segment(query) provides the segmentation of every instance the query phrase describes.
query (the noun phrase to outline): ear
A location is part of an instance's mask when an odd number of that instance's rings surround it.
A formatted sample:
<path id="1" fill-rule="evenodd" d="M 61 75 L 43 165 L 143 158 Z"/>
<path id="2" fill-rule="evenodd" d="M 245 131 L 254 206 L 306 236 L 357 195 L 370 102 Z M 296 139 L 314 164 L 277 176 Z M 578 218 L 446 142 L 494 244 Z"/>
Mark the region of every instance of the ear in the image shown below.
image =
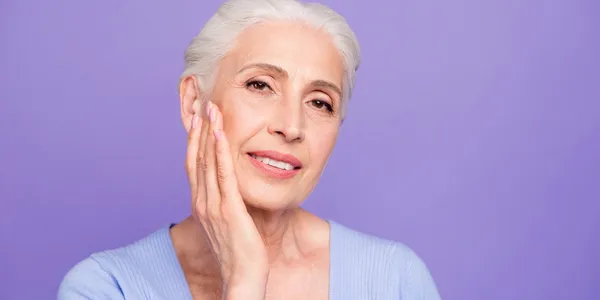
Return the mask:
<path id="1" fill-rule="evenodd" d="M 201 93 L 198 87 L 197 79 L 193 74 L 182 79 L 180 83 L 179 89 L 181 112 L 181 117 L 183 125 L 188 133 L 191 128 L 192 117 L 196 113 L 200 113 L 200 105 Z"/>

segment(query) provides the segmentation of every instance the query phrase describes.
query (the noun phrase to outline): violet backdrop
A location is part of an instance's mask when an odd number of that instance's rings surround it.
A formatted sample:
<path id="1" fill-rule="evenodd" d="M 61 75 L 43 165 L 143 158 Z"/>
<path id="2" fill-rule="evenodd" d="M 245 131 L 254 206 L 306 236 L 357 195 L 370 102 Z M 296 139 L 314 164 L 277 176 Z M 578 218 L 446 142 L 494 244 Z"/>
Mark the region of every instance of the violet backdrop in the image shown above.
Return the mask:
<path id="1" fill-rule="evenodd" d="M 599 1 L 553 0 L 362 1 L 329 0 L 325 2 L 346 16 L 361 41 L 363 59 L 349 113 L 327 171 L 304 207 L 319 215 L 372 234 L 404 242 L 426 261 L 444 299 L 598 299 L 600 292 L 600 27 Z M 179 117 L 177 86 L 185 47 L 221 2 L 216 0 L 146 1 L 2 0 L 0 10 L 0 299 L 53 299 L 60 280 L 71 266 L 93 252 L 124 245 L 147 235 L 167 223 L 179 221 L 188 214 L 189 197 L 183 164 L 186 139 Z"/>

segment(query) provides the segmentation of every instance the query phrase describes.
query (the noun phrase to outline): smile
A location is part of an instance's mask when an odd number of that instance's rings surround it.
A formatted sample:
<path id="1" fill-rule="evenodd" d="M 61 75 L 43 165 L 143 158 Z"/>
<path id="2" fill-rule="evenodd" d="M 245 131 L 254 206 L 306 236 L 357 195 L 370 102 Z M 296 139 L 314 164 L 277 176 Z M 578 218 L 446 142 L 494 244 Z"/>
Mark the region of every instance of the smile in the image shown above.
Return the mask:
<path id="1" fill-rule="evenodd" d="M 302 166 L 301 162 L 293 156 L 272 151 L 258 151 L 256 152 L 248 153 L 251 163 L 266 175 L 270 177 L 281 179 L 291 178 L 298 173 Z"/>
<path id="2" fill-rule="evenodd" d="M 295 167 L 288 163 L 265 157 L 257 156 L 253 154 L 250 154 L 251 157 L 265 164 L 284 170 L 293 170 Z"/>

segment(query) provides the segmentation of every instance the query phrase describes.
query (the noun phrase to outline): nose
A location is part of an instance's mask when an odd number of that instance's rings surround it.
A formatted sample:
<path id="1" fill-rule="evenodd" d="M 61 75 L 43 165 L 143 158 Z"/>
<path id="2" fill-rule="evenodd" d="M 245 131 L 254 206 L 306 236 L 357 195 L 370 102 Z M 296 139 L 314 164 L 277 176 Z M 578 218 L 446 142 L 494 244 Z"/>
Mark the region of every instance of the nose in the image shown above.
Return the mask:
<path id="1" fill-rule="evenodd" d="M 272 119 L 268 127 L 268 130 L 270 134 L 279 136 L 289 143 L 298 142 L 302 142 L 305 137 L 304 123 L 301 104 L 295 104 L 296 101 L 281 101 L 273 114 Z"/>

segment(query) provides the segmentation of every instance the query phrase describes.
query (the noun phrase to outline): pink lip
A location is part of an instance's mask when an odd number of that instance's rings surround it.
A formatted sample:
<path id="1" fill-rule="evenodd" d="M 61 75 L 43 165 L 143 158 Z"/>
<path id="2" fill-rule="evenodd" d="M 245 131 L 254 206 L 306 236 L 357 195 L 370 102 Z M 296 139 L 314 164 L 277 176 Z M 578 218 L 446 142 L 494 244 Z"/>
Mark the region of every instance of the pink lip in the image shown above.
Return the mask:
<path id="1" fill-rule="evenodd" d="M 300 170 L 302 163 L 298 159 L 291 155 L 281 153 L 274 151 L 255 151 L 247 154 L 251 163 L 264 173 L 270 177 L 281 179 L 285 179 L 290 178 L 296 175 Z M 295 167 L 291 170 L 286 170 L 277 168 L 266 164 L 252 157 L 251 155 L 259 156 L 268 158 L 288 163 Z"/>

